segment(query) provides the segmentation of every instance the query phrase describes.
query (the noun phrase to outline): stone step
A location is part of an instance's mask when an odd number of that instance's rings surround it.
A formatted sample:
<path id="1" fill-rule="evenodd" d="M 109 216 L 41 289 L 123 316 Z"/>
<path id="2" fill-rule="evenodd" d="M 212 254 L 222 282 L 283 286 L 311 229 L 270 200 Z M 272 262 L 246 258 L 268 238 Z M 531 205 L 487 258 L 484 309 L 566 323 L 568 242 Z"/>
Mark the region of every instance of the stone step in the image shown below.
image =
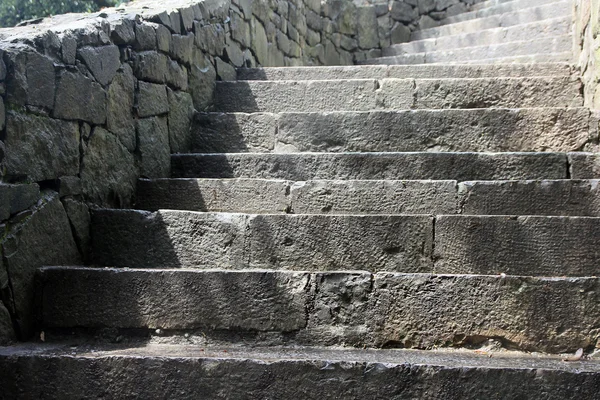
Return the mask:
<path id="1" fill-rule="evenodd" d="M 138 268 L 209 268 L 243 269 L 254 268 L 301 270 L 351 270 L 368 268 L 372 270 L 398 270 L 414 272 L 433 272 L 432 247 L 433 218 L 425 215 L 348 216 L 248 214 L 210 213 L 164 210 L 154 213 L 132 210 L 98 210 L 92 214 L 92 228 L 94 264 Z"/>
<path id="2" fill-rule="evenodd" d="M 312 67 L 280 67 L 258 68 L 241 68 L 237 70 L 237 80 L 257 80 L 262 81 L 301 80 L 370 79 L 382 79 L 386 78 L 401 79 L 407 78 L 420 79 L 465 78 L 525 77 L 540 76 L 557 76 L 567 77 L 574 74 L 574 67 L 566 63 L 539 63 L 526 65 L 516 64 L 474 65 L 400 65 L 380 66 L 372 65 L 350 66 Z"/>
<path id="3" fill-rule="evenodd" d="M 447 65 L 466 66 L 466 65 L 473 64 L 480 66 L 498 64 L 508 64 L 557 63 L 568 63 L 573 62 L 574 55 L 570 50 L 569 52 L 536 54 L 495 58 L 472 60 L 449 61 L 443 64 Z M 389 66 L 398 65 L 411 65 L 415 67 L 422 66 L 417 62 L 421 62 L 419 58 L 413 59 L 409 57 L 401 56 L 394 56 L 390 57 L 381 57 L 362 61 L 358 64 L 365 65 L 381 66 L 385 65 Z"/>
<path id="4" fill-rule="evenodd" d="M 471 11 L 481 10 L 482 9 L 492 7 L 510 2 L 516 1 L 514 0 L 489 0 L 487 1 L 479 2 L 474 4 L 470 6 Z M 557 0 L 531 0 L 527 3 L 531 3 L 531 5 L 541 5 L 554 2 Z"/>
<path id="5" fill-rule="evenodd" d="M 485 354 L 468 351 L 444 351 L 329 349 L 298 347 L 275 347 L 259 348 L 235 346 L 215 346 L 183 344 L 167 345 L 132 342 L 129 346 L 117 345 L 85 345 L 74 342 L 63 344 L 28 344 L 0 349 L 0 384 L 7 399 L 28 398 L 82 399 L 87 398 L 130 398 L 187 400 L 196 399 L 311 399 L 394 398 L 462 400 L 501 399 L 535 399 L 543 392 L 545 400 L 589 400 L 600 384 L 600 367 L 597 359 L 581 362 L 563 362 L 560 356 L 544 356 L 533 354 L 496 352 Z"/>
<path id="6" fill-rule="evenodd" d="M 419 215 L 322 215 L 203 213 L 187 211 L 162 210 L 154 213 L 135 210 L 97 210 L 92 216 L 92 227 L 94 264 L 138 268 L 209 268 L 244 269 L 252 268 L 321 271 L 367 269 L 371 271 L 392 271 L 410 273 L 446 273 L 499 274 L 543 276 L 597 276 L 600 253 L 596 240 L 600 232 L 600 218 L 590 217 L 517 216 Z"/>
<path id="7" fill-rule="evenodd" d="M 196 115 L 193 131 L 192 150 L 197 153 L 277 152 L 336 152 L 407 151 L 486 151 L 495 152 L 518 151 L 555 151 L 560 152 L 581 150 L 588 143 L 594 142 L 598 135 L 597 128 L 588 108 L 553 108 L 501 109 L 492 109 L 376 111 L 361 112 L 287 113 L 272 114 L 268 113 L 200 113 Z"/>
<path id="8" fill-rule="evenodd" d="M 261 345 L 261 337 L 270 339 L 270 345 L 285 343 L 290 344 L 319 346 L 342 345 L 362 347 L 434 348 L 484 344 L 491 338 L 512 349 L 558 353 L 595 346 L 600 337 L 596 328 L 600 322 L 600 279 L 595 277 L 571 278 L 544 278 L 507 276 L 405 274 L 381 272 L 373 274 L 365 271 L 299 272 L 254 270 L 250 271 L 137 270 L 56 267 L 42 269 L 39 276 L 41 296 L 45 304 L 41 311 L 43 329 L 62 328 L 107 328 L 163 330 L 165 335 L 194 331 L 210 339 L 214 337 L 255 337 L 254 343 Z"/>
<path id="9" fill-rule="evenodd" d="M 397 56 L 398 59 L 407 58 L 405 64 L 413 63 L 413 59 L 417 63 L 434 63 L 457 62 L 461 60 L 477 60 L 493 58 L 511 57 L 536 54 L 559 53 L 566 53 L 572 50 L 573 44 L 573 40 L 572 35 L 563 35 L 559 36 L 547 37 L 513 42 L 505 41 L 500 43 L 480 46 L 458 48 L 445 51 L 435 51 L 419 53 L 409 53 L 403 54 L 393 48 L 383 53 L 387 56 Z"/>
<path id="10" fill-rule="evenodd" d="M 529 40 L 533 38 L 553 37 L 571 34 L 572 30 L 572 19 L 569 17 L 561 17 L 517 26 L 496 28 L 465 34 L 427 39 L 393 45 L 385 49 L 383 53 L 385 56 L 398 55 L 409 53 L 420 53 L 442 51 L 446 51 L 458 48 L 490 45 L 511 42 Z"/>
<path id="11" fill-rule="evenodd" d="M 502 215 L 591 216 L 600 217 L 600 189 L 596 180 L 483 181 L 458 182 L 454 181 L 413 181 L 315 180 L 303 182 L 259 179 L 165 179 L 147 180 L 138 181 L 137 201 L 136 208 L 149 211 L 157 211 L 161 209 L 209 212 L 325 214 L 435 214 Z"/>
<path id="12" fill-rule="evenodd" d="M 497 15 L 490 16 L 422 30 L 414 31 L 411 35 L 411 40 L 419 40 L 436 37 L 454 35 L 501 27 L 505 27 L 531 23 L 538 21 L 550 19 L 572 15 L 573 9 L 573 5 L 571 1 L 563 1 L 530 8 L 529 8 Z"/>
<path id="13" fill-rule="evenodd" d="M 577 156 L 570 165 L 567 155 L 559 153 L 477 153 L 425 152 L 423 153 L 317 153 L 273 154 L 246 153 L 228 154 L 180 154 L 172 156 L 172 173 L 174 178 L 251 178 L 292 180 L 296 181 L 353 179 L 368 180 L 428 180 L 456 180 L 460 181 L 481 180 L 568 179 L 569 167 L 582 172 L 572 178 L 591 179 L 600 177 L 593 175 L 593 157 Z"/>
<path id="14" fill-rule="evenodd" d="M 214 110 L 224 112 L 300 112 L 353 111 L 421 109 L 478 108 L 498 107 L 511 108 L 542 107 L 576 107 L 582 105 L 581 82 L 578 78 L 558 77 L 530 77 L 526 78 L 433 79 L 332 80 L 326 81 L 251 81 L 217 82 L 214 103 Z"/>
<path id="15" fill-rule="evenodd" d="M 440 25 L 445 25 L 457 23 L 470 20 L 508 13 L 522 11 L 526 11 L 527 9 L 546 5 L 553 5 L 560 8 L 565 1 L 549 0 L 517 0 L 494 5 L 491 4 L 487 7 L 448 17 L 439 21 Z M 567 2 L 572 5 L 572 2 Z"/>

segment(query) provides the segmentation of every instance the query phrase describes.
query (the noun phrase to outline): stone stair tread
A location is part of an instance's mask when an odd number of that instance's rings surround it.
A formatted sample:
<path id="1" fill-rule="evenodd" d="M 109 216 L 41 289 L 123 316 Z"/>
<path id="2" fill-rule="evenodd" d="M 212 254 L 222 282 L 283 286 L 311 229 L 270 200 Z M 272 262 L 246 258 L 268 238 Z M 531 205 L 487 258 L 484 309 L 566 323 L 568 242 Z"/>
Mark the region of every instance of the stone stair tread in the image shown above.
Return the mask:
<path id="1" fill-rule="evenodd" d="M 569 164 L 576 171 L 582 171 L 573 178 L 591 179 L 596 178 L 593 166 L 596 161 L 592 153 L 583 153 L 568 163 L 569 155 L 562 153 L 525 153 L 521 152 L 505 153 L 431 152 L 396 153 L 392 152 L 372 152 L 370 153 L 291 153 L 283 154 L 261 153 L 213 154 L 178 154 L 172 156 L 172 176 L 178 178 L 261 178 L 299 180 L 324 179 L 407 179 L 466 180 L 527 179 L 567 179 Z"/>
<path id="2" fill-rule="evenodd" d="M 406 53 L 418 53 L 436 51 L 445 51 L 457 48 L 469 47 L 504 43 L 530 39 L 532 37 L 538 38 L 547 37 L 552 37 L 570 34 L 572 29 L 572 22 L 570 17 L 560 17 L 558 18 L 534 22 L 527 24 L 509 27 L 501 27 L 482 30 L 477 32 L 419 40 L 403 43 L 394 44 L 383 50 L 384 54 L 392 54 L 389 52 Z"/>
<path id="3" fill-rule="evenodd" d="M 470 7 L 472 11 L 480 10 L 486 8 L 495 6 L 515 1 L 516 0 L 489 0 L 487 1 L 477 2 Z M 539 4 L 545 4 L 550 2 L 554 2 L 556 0 L 538 0 Z"/>
<path id="4" fill-rule="evenodd" d="M 329 270 L 366 269 L 377 271 L 496 274 L 505 273 L 514 275 L 573 276 L 597 275 L 600 253 L 596 248 L 596 239 L 600 233 L 600 217 L 564 216 L 464 215 L 384 214 L 380 215 L 350 214 L 259 214 L 165 210 L 155 212 L 103 209 L 92 213 L 93 252 L 95 264 L 125 267 L 212 268 L 231 266 L 238 269 L 251 268 L 300 270 Z"/>
<path id="5" fill-rule="evenodd" d="M 324 214 L 435 214 L 504 215 L 589 216 L 600 216 L 600 188 L 598 180 L 473 181 L 465 182 L 451 181 L 371 180 L 310 180 L 305 182 L 263 179 L 143 179 L 138 182 L 136 208 L 151 211 L 157 211 L 162 209 L 213 212 Z"/>
<path id="6" fill-rule="evenodd" d="M 536 7 L 527 8 L 522 10 L 465 21 L 416 31 L 411 34 L 411 40 L 419 40 L 434 37 L 479 31 L 485 29 L 518 25 L 570 15 L 572 14 L 572 3 L 568 1 L 563 1 Z"/>
<path id="7" fill-rule="evenodd" d="M 517 109 L 495 108 L 491 109 L 455 109 L 345 112 L 341 111 L 305 113 L 297 112 L 267 113 L 197 113 L 192 131 L 192 151 L 198 153 L 235 153 L 239 152 L 274 153 L 305 152 L 433 151 L 574 151 L 582 149 L 597 136 L 589 108 L 527 108 Z"/>
<path id="8" fill-rule="evenodd" d="M 564 3 L 564 1 L 558 0 L 546 0 L 542 1 L 538 0 L 516 0 L 495 5 L 491 5 L 487 7 L 471 11 L 448 17 L 439 21 L 440 25 L 445 25 L 496 15 L 509 13 L 550 4 Z"/>
<path id="9" fill-rule="evenodd" d="M 597 359 L 580 362 L 562 362 L 560 356 L 545 356 L 533 354 L 495 352 L 491 355 L 472 351 L 449 351 L 326 349 L 315 347 L 259 347 L 151 344 L 142 342 L 123 345 L 81 344 L 75 341 L 68 343 L 26 344 L 0 349 L 0 367 L 5 373 L 0 376 L 0 383 L 7 398 L 53 396 L 57 398 L 107 397 L 156 398 L 222 398 L 224 393 L 231 399 L 256 398 L 378 398 L 385 387 L 385 397 L 396 397 L 463 399 L 535 397 L 540 393 L 546 393 L 549 400 L 581 399 L 594 392 L 599 383 L 600 364 Z M 51 387 L 43 382 L 53 382 Z M 32 373 L 19 374 L 25 370 Z"/>
<path id="10" fill-rule="evenodd" d="M 300 81 L 219 81 L 216 86 L 214 110 L 226 112 L 343 111 L 353 111 L 419 109 L 479 108 L 498 107 L 506 108 L 545 107 L 577 107 L 582 105 L 581 83 L 578 79 L 566 77 L 522 77 L 516 78 L 393 79 L 364 79 L 342 80 Z"/>
<path id="11" fill-rule="evenodd" d="M 518 41 L 504 41 L 500 43 L 470 46 L 447 50 L 422 52 L 416 53 L 406 53 L 396 52 L 397 48 L 391 47 L 384 51 L 384 56 L 402 56 L 419 58 L 423 58 L 424 63 L 445 62 L 455 62 L 462 59 L 471 60 L 480 59 L 510 57 L 536 54 L 559 53 L 571 51 L 572 45 L 572 35 L 561 35 Z"/>
<path id="12" fill-rule="evenodd" d="M 539 63 L 529 64 L 463 65 L 447 64 L 410 66 L 406 65 L 370 65 L 348 66 L 310 67 L 276 67 L 254 68 L 241 68 L 237 70 L 237 77 L 239 81 L 250 80 L 266 81 L 287 80 L 317 80 L 405 78 L 410 77 L 418 79 L 505 77 L 558 76 L 568 77 L 574 73 L 574 65 L 562 62 L 564 63 Z"/>

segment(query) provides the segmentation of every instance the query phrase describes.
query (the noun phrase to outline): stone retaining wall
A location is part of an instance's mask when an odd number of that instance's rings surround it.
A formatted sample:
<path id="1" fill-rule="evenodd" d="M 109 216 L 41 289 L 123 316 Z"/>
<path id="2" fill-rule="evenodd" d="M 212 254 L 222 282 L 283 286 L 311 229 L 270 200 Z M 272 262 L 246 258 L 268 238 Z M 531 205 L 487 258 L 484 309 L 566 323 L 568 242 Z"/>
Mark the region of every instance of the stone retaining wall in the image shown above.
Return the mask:
<path id="1" fill-rule="evenodd" d="M 574 47 L 577 52 L 576 56 L 578 60 L 584 85 L 584 95 L 585 105 L 597 110 L 600 109 L 600 88 L 598 84 L 600 80 L 600 38 L 597 37 L 600 30 L 600 0 L 576 0 L 574 14 Z"/>
<path id="2" fill-rule="evenodd" d="M 382 47 L 390 45 L 389 7 L 378 5 L 357 6 L 349 0 L 179 0 L 164 2 L 153 0 L 136 0 L 125 8 L 107 9 L 95 14 L 75 14 L 59 16 L 25 26 L 0 30 L 0 148 L 1 152 L 0 219 L 5 231 L 0 242 L 2 258 L 0 266 L 0 342 L 30 338 L 36 331 L 34 317 L 34 271 L 38 266 L 80 264 L 89 259 L 89 209 L 95 207 L 127 207 L 132 205 L 136 182 L 139 177 L 157 178 L 170 176 L 170 153 L 187 152 L 191 144 L 190 125 L 194 111 L 210 109 L 216 79 L 235 79 L 235 67 L 352 64 L 356 61 L 380 55 Z"/>

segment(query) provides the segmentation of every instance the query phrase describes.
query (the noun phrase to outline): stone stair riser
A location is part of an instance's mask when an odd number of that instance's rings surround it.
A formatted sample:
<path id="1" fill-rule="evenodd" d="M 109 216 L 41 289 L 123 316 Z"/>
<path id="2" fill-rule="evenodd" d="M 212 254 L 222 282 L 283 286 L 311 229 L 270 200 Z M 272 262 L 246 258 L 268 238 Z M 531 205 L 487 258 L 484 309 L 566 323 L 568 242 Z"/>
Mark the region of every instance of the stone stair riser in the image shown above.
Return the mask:
<path id="1" fill-rule="evenodd" d="M 221 113 L 197 114 L 194 126 L 193 151 L 198 153 L 283 152 L 339 152 L 474 151 L 525 151 L 575 151 L 584 148 L 585 144 L 595 140 L 597 133 L 591 121 L 589 110 L 584 108 L 568 109 L 502 109 L 434 110 L 309 113 L 283 113 L 279 114 L 257 113 L 250 114 L 238 113 L 225 114 Z"/>
<path id="2" fill-rule="evenodd" d="M 327 81 L 275 81 L 218 82 L 215 98 L 215 110 L 223 112 L 299 112 L 354 111 L 424 109 L 463 109 L 497 107 L 512 108 L 543 107 L 577 107 L 582 105 L 581 83 L 578 79 L 551 77 L 533 77 L 529 78 L 434 79 L 415 80 L 409 79 L 355 80 Z"/>
<path id="3" fill-rule="evenodd" d="M 446 25 L 481 18 L 508 13 L 521 11 L 525 12 L 529 8 L 537 7 L 548 4 L 556 5 L 558 7 L 562 6 L 563 1 L 549 0 L 545 1 L 535 0 L 522 0 L 520 1 L 514 1 L 496 5 L 492 5 L 482 9 L 474 10 L 470 12 L 459 14 L 455 16 L 448 17 L 440 21 L 440 25 Z"/>
<path id="4" fill-rule="evenodd" d="M 564 179 L 568 178 L 569 165 L 573 170 L 590 169 L 590 157 L 573 157 L 573 162 L 569 164 L 567 154 L 555 153 L 476 153 L 427 152 L 423 153 L 300 153 L 276 154 L 264 153 L 212 154 L 184 154 L 172 156 L 172 173 L 174 178 L 252 178 L 303 181 L 319 179 L 324 180 L 352 179 L 369 180 L 455 180 L 459 181 L 484 180 Z M 590 179 L 598 178 L 600 174 L 593 176 L 573 176 L 573 178 Z"/>
<path id="5" fill-rule="evenodd" d="M 161 209 L 207 212 L 328 214 L 417 214 L 514 215 L 582 216 L 600 217 L 600 191 L 597 180 L 485 181 L 458 182 L 454 181 L 355 181 L 317 181 L 300 182 L 277 180 L 239 179 L 162 179 L 158 180 L 140 180 L 138 184 L 136 208 L 149 211 L 157 211 Z"/>
<path id="6" fill-rule="evenodd" d="M 289 339 L 292 343 L 306 345 L 327 345 L 344 344 L 353 346 L 419 348 L 483 343 L 493 338 L 511 347 L 526 350 L 561 352 L 594 345 L 600 335 L 594 328 L 600 321 L 598 308 L 600 279 L 596 278 L 565 279 L 516 277 L 345 272 L 326 273 L 249 271 L 245 272 L 212 271 L 91 269 L 57 268 L 42 270 L 40 291 L 47 306 L 43 310 L 44 328 L 131 328 L 200 331 L 209 336 L 219 332 L 269 332 L 293 334 Z M 71 292 L 64 291 L 65 286 L 73 288 Z"/>
<path id="7" fill-rule="evenodd" d="M 595 250 L 595 242 L 600 232 L 600 218 L 584 217 L 514 216 L 420 215 L 304 215 L 205 213 L 166 210 L 153 213 L 139 211 L 99 210 L 92 215 L 94 264 L 141 268 L 201 268 L 247 269 L 252 268 L 323 271 L 363 269 L 396 272 L 500 274 L 547 276 L 594 276 L 598 274 L 599 252 Z"/>
<path id="8" fill-rule="evenodd" d="M 477 65 L 512 64 L 553 63 L 565 63 L 572 62 L 573 58 L 573 51 L 558 53 L 549 53 L 528 55 L 480 59 L 463 59 L 456 61 L 445 62 L 444 65 L 453 65 L 460 66 L 472 64 Z M 417 56 L 401 56 L 383 57 L 376 59 L 370 59 L 360 63 L 364 65 L 412 65 L 416 67 L 418 64 L 435 66 L 435 63 L 430 64 L 426 64 L 425 56 L 422 54 Z"/>

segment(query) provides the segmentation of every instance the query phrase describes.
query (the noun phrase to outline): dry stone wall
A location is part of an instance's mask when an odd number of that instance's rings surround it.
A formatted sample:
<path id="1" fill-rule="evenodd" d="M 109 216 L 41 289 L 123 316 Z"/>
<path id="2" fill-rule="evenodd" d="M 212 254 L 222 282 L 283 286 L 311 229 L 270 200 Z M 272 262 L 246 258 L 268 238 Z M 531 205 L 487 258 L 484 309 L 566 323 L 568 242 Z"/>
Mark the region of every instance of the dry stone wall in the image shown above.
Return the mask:
<path id="1" fill-rule="evenodd" d="M 132 205 L 137 179 L 167 177 L 170 173 L 170 153 L 189 152 L 192 141 L 190 127 L 194 111 L 211 109 L 215 80 L 235 79 L 235 67 L 351 64 L 381 54 L 381 48 L 390 44 L 389 26 L 382 24 L 381 17 L 389 14 L 389 8 L 373 5 L 358 6 L 350 0 L 180 0 L 172 1 L 136 0 L 125 8 L 107 9 L 95 14 L 57 16 L 20 27 L 0 30 L 0 154 L 1 158 L 0 219 L 4 233 L 0 241 L 0 342 L 30 338 L 36 331 L 33 313 L 35 298 L 34 281 L 35 269 L 43 265 L 69 265 L 85 263 L 89 258 L 90 230 L 90 207 L 127 207 Z"/>
<path id="2" fill-rule="evenodd" d="M 574 3 L 574 47 L 578 53 L 577 55 L 584 85 L 584 95 L 585 105 L 597 110 L 600 109 L 600 89 L 599 85 L 600 79 L 600 39 L 598 35 L 600 32 L 600 0 L 576 0 Z"/>

